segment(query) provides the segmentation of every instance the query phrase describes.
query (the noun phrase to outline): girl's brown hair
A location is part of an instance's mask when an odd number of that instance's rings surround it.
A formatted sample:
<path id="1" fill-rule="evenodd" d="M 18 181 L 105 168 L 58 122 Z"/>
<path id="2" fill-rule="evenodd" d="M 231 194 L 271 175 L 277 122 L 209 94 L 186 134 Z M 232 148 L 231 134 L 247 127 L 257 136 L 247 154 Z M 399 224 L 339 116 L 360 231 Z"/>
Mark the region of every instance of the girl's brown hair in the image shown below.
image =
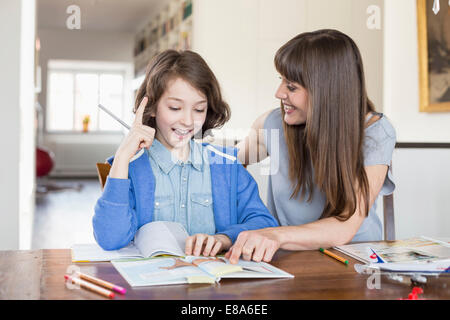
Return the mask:
<path id="1" fill-rule="evenodd" d="M 304 199 L 309 190 L 308 202 L 313 198 L 313 182 L 326 195 L 326 202 L 321 218 L 333 216 L 342 221 L 346 220 L 352 216 L 356 210 L 359 201 L 363 200 L 366 216 L 369 210 L 369 186 L 364 167 L 363 145 L 366 113 L 374 110 L 374 106 L 367 97 L 362 59 L 358 48 L 352 39 L 339 31 L 326 29 L 300 34 L 289 41 L 278 50 L 274 60 L 277 71 L 289 81 L 296 82 L 307 90 L 309 106 L 306 123 L 301 125 L 288 125 L 283 121 L 284 130 L 289 154 L 289 176 L 293 186 L 291 198 L 300 195 L 300 199 Z M 283 104 L 281 101 L 281 111 L 284 118 Z M 357 192 L 361 192 L 361 198 L 357 197 Z"/>
<path id="2" fill-rule="evenodd" d="M 208 130 L 220 127 L 229 120 L 231 112 L 229 106 L 222 98 L 219 84 L 215 76 L 202 57 L 198 54 L 192 51 L 165 50 L 152 58 L 147 67 L 145 78 L 137 92 L 134 110 L 135 113 L 145 95 L 148 97 L 148 102 L 145 108 L 143 119 L 143 124 L 156 128 L 156 120 L 151 115 L 156 113 L 157 105 L 166 88 L 169 80 L 179 77 L 186 81 L 192 86 L 204 94 L 207 99 L 208 108 L 205 122 L 202 128 L 202 134 L 207 133 Z"/>

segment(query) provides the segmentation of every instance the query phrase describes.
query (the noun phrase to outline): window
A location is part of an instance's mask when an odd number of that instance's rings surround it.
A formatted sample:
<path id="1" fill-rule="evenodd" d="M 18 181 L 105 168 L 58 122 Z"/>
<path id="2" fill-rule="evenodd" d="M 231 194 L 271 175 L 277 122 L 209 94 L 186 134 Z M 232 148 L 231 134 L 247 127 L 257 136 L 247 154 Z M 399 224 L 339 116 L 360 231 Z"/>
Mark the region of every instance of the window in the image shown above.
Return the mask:
<path id="1" fill-rule="evenodd" d="M 104 68 L 99 68 L 100 65 L 81 63 L 72 62 L 63 64 L 49 61 L 48 74 L 47 107 L 46 110 L 46 127 L 47 131 L 83 131 L 83 119 L 89 116 L 89 131 L 121 131 L 122 129 L 113 118 L 98 108 L 99 102 L 106 107 L 119 117 L 123 118 L 124 84 L 124 76 L 125 72 L 116 68 L 109 70 Z"/>

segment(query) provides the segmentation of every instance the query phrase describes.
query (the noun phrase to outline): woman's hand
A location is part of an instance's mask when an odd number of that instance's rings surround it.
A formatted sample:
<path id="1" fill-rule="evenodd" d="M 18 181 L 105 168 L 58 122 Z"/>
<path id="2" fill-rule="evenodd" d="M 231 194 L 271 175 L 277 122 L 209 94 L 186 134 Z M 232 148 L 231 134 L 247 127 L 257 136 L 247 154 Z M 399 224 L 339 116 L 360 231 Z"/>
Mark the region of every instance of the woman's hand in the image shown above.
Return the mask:
<path id="1" fill-rule="evenodd" d="M 129 162 L 134 155 L 142 148 L 150 148 L 153 142 L 155 134 L 155 129 L 149 126 L 143 125 L 142 121 L 145 108 L 148 101 L 148 97 L 144 97 L 141 102 L 136 112 L 135 119 L 131 128 L 127 135 L 120 145 L 116 153 L 115 157 L 123 160 Z"/>
<path id="2" fill-rule="evenodd" d="M 190 236 L 186 239 L 185 251 L 186 255 L 201 256 L 199 255 L 208 256 L 214 256 L 218 253 L 223 250 L 227 250 L 232 245 L 231 241 L 227 235 L 221 234 L 212 235 L 204 234 L 194 234 L 196 235 Z"/>
<path id="3" fill-rule="evenodd" d="M 241 232 L 233 245 L 225 255 L 225 258 L 229 259 L 230 263 L 234 264 L 238 262 L 240 256 L 242 255 L 243 259 L 248 261 L 252 260 L 258 262 L 263 261 L 270 262 L 274 254 L 280 247 L 280 242 L 278 238 L 278 232 L 277 228 L 267 228 L 263 229 L 246 231 Z"/>

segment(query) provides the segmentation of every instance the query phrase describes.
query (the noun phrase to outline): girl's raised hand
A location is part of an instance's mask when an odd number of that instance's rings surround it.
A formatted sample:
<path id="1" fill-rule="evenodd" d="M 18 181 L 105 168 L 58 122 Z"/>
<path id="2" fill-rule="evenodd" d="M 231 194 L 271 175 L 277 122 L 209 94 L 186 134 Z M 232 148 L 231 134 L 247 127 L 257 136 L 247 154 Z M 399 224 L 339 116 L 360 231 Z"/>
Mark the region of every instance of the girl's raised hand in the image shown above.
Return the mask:
<path id="1" fill-rule="evenodd" d="M 117 151 L 115 157 L 118 158 L 125 159 L 129 161 L 140 149 L 145 148 L 149 149 L 153 142 L 155 134 L 155 129 L 149 126 L 143 124 L 143 117 L 144 111 L 148 101 L 148 97 L 144 97 L 141 102 L 137 110 L 136 109 L 135 119 L 130 130 L 127 135 L 122 142 Z"/>

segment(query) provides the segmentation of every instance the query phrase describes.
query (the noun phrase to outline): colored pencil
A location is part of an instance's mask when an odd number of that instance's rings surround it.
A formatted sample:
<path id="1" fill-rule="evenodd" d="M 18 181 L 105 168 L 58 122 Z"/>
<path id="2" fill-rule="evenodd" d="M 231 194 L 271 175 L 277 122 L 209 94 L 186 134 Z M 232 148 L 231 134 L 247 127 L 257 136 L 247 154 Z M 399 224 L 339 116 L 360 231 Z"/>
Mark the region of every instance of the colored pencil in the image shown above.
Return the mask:
<path id="1" fill-rule="evenodd" d="M 321 248 L 319 248 L 319 251 L 326 254 L 327 255 L 334 258 L 335 259 L 347 265 L 349 264 L 348 260 L 345 259 L 325 249 Z"/>
<path id="2" fill-rule="evenodd" d="M 77 274 L 81 280 L 82 279 L 91 282 L 95 284 L 116 292 L 121 294 L 125 294 L 126 293 L 126 289 L 117 285 L 114 284 L 98 278 L 79 272 L 77 272 Z"/>
<path id="3" fill-rule="evenodd" d="M 79 285 L 81 288 L 89 290 L 110 299 L 114 298 L 115 294 L 111 291 L 84 280 L 74 277 L 72 277 L 68 275 L 63 275 L 66 280 L 66 281 L 70 281 L 71 283 Z"/>

